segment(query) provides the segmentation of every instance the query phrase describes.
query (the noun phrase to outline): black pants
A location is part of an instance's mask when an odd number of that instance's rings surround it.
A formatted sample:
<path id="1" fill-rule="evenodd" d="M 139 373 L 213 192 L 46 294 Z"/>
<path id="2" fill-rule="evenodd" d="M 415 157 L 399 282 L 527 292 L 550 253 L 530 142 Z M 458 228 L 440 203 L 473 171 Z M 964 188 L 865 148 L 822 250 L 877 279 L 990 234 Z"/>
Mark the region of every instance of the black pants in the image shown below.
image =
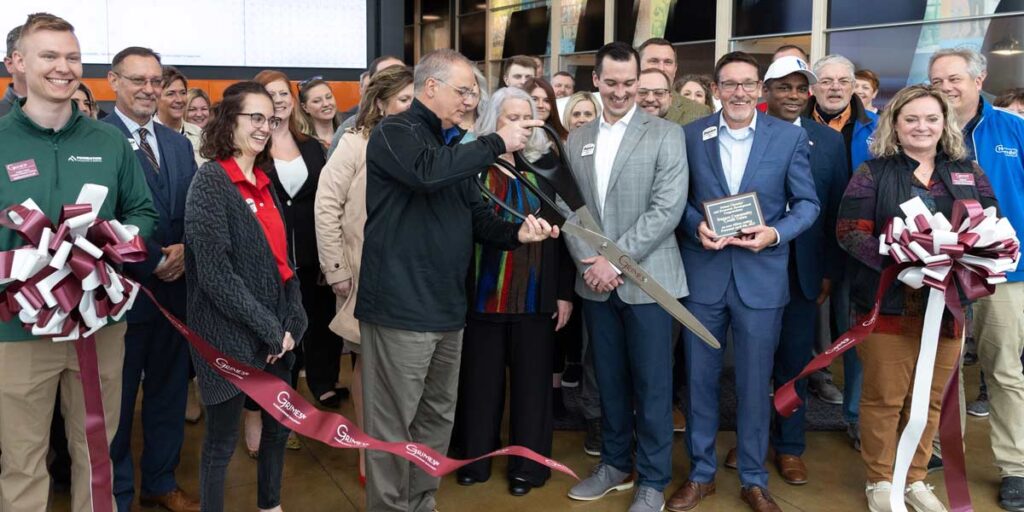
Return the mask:
<path id="1" fill-rule="evenodd" d="M 317 397 L 335 389 L 340 369 L 340 361 L 343 345 L 342 339 L 328 328 L 335 314 L 336 297 L 330 287 L 320 282 L 320 270 L 315 267 L 298 269 L 303 304 L 308 320 L 308 328 L 300 346 L 296 351 L 297 363 L 293 368 L 293 384 L 298 385 L 298 371 L 305 367 L 307 383 L 313 396 Z"/>
<path id="2" fill-rule="evenodd" d="M 200 495 L 201 507 L 204 512 L 222 512 L 224 508 L 224 490 L 227 467 L 238 444 L 239 430 L 238 425 L 246 395 L 239 394 L 227 401 L 217 404 L 207 404 L 206 433 L 202 448 L 200 475 Z M 267 510 L 280 504 L 280 495 L 286 443 L 290 430 L 263 411 L 262 416 L 263 425 L 257 464 L 257 506 Z M 274 364 L 266 366 L 265 371 L 285 381 L 290 378 L 290 367 L 295 358 L 288 353 Z"/>
<path id="3" fill-rule="evenodd" d="M 456 418 L 457 444 L 468 459 L 498 449 L 501 445 L 500 433 L 504 408 L 506 373 L 507 365 L 510 388 L 509 444 L 525 446 L 544 456 L 550 456 L 553 426 L 551 400 L 552 353 L 554 349 L 554 322 L 547 314 L 517 316 L 510 320 L 488 321 L 470 318 L 464 334 Z M 520 457 L 509 457 L 508 479 L 520 478 L 535 486 L 543 485 L 550 476 L 550 468 Z M 486 459 L 460 468 L 459 473 L 483 481 L 490 477 L 491 461 Z"/>

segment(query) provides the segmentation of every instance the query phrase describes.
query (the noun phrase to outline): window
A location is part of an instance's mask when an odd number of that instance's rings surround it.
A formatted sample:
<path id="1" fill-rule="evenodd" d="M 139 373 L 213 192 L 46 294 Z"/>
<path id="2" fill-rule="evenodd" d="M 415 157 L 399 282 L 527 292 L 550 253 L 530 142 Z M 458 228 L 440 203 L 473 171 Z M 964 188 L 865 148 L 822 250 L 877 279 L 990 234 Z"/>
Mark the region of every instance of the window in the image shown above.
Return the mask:
<path id="1" fill-rule="evenodd" d="M 811 22 L 812 0 L 734 0 L 733 36 L 738 37 L 745 37 L 772 34 L 782 34 L 800 32 L 809 32 L 811 28 Z M 858 0 L 843 0 L 852 3 L 859 3 Z"/>

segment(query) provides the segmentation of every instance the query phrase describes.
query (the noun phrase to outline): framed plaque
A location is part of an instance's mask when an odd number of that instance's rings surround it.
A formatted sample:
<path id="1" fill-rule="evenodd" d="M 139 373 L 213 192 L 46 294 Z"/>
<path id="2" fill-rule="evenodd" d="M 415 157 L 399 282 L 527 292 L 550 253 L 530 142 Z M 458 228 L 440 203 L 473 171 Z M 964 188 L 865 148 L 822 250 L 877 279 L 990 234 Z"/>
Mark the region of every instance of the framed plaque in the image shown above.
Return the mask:
<path id="1" fill-rule="evenodd" d="M 703 206 L 708 227 L 714 232 L 717 238 L 732 236 L 739 234 L 741 229 L 765 224 L 756 191 L 703 202 Z"/>

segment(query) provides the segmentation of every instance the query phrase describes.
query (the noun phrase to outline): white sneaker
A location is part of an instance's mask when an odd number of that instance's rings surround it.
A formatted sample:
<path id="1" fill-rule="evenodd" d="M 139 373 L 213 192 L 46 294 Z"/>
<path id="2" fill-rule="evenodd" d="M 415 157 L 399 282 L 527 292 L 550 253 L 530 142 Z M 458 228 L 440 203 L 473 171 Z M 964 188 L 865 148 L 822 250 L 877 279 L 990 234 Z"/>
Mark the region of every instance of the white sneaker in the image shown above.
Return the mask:
<path id="1" fill-rule="evenodd" d="M 890 501 L 892 486 L 891 482 L 884 481 L 873 483 L 867 483 L 865 491 L 868 504 L 868 508 L 870 512 L 891 512 Z"/>
<path id="2" fill-rule="evenodd" d="M 947 512 L 947 508 L 944 505 L 936 496 L 933 492 L 934 487 L 921 481 L 917 481 L 908 486 L 905 492 L 905 500 L 916 512 Z"/>

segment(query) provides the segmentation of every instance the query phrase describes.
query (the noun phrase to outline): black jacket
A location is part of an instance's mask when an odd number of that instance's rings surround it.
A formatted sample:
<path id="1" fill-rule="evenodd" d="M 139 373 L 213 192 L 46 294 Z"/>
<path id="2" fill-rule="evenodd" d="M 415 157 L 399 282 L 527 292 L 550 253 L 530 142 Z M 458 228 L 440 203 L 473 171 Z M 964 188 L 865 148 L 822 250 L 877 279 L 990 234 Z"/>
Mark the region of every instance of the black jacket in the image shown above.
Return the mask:
<path id="1" fill-rule="evenodd" d="M 517 247 L 517 225 L 499 219 L 488 207 L 470 177 L 482 171 L 506 150 L 499 135 L 489 134 L 467 144 L 458 144 L 461 132 L 445 145 L 440 119 L 417 99 L 408 112 L 387 117 L 372 131 L 367 148 L 367 213 L 359 290 L 354 316 L 361 321 L 392 328 L 423 332 L 454 331 L 464 327 L 467 309 L 465 286 L 474 240 L 510 250 Z"/>
<path id="2" fill-rule="evenodd" d="M 297 141 L 297 145 L 308 172 L 308 177 L 294 198 L 289 196 L 282 185 L 276 170 L 272 169 L 267 172 L 273 183 L 276 194 L 282 204 L 282 214 L 284 218 L 291 256 L 298 269 L 311 268 L 319 268 L 314 212 L 314 202 L 321 171 L 326 162 L 322 145 L 315 139 L 310 137 L 303 141 Z"/>

